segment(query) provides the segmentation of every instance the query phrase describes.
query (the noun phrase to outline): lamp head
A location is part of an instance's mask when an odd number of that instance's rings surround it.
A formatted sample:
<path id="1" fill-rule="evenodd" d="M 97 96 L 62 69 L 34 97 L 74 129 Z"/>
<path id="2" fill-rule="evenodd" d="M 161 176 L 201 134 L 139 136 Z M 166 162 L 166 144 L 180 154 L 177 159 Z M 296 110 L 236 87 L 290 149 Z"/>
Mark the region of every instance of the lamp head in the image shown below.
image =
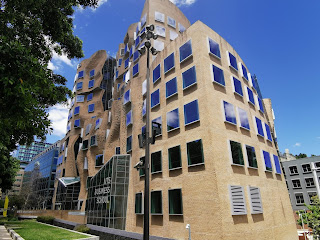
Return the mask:
<path id="1" fill-rule="evenodd" d="M 146 28 L 147 31 L 154 31 L 154 29 L 155 29 L 153 24 L 149 24 L 151 25 L 147 25 Z"/>
<path id="2" fill-rule="evenodd" d="M 151 46 L 151 45 L 150 41 L 146 41 L 145 43 L 145 47 L 149 49 Z"/>
<path id="3" fill-rule="evenodd" d="M 139 51 L 140 55 L 143 55 L 146 51 L 146 46 L 141 46 L 143 47 L 138 48 L 138 53 Z"/>

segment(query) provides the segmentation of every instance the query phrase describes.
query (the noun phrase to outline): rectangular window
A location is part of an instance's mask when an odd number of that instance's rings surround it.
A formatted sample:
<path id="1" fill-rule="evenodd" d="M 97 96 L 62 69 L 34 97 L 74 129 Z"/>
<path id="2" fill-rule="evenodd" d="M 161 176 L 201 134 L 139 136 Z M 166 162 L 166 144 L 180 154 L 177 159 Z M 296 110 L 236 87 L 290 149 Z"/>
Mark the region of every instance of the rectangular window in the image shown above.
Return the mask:
<path id="1" fill-rule="evenodd" d="M 89 81 L 88 86 L 89 89 L 94 87 L 94 84 L 95 80 L 93 79 Z"/>
<path id="2" fill-rule="evenodd" d="M 139 75 L 139 63 L 138 63 L 134 65 L 133 68 L 133 77 L 135 77 L 138 73 Z"/>
<path id="3" fill-rule="evenodd" d="M 133 124 L 132 117 L 132 110 L 130 110 L 126 115 L 126 124 L 127 128 L 128 126 Z"/>
<path id="4" fill-rule="evenodd" d="M 78 115 L 80 111 L 80 106 L 76 106 L 78 107 L 75 107 L 74 111 L 74 115 Z"/>
<path id="5" fill-rule="evenodd" d="M 95 72 L 94 68 L 93 70 L 91 70 L 89 74 L 90 78 L 93 77 L 94 77 L 95 73 Z"/>
<path id="6" fill-rule="evenodd" d="M 291 166 L 289 167 L 290 175 L 294 175 L 299 174 L 298 171 L 297 166 Z"/>
<path id="7" fill-rule="evenodd" d="M 120 147 L 116 147 L 115 149 L 115 153 L 116 155 L 120 155 Z"/>
<path id="8" fill-rule="evenodd" d="M 118 67 L 120 67 L 122 63 L 122 59 L 120 59 L 122 58 L 118 59 Z"/>
<path id="9" fill-rule="evenodd" d="M 76 86 L 76 90 L 81 90 L 83 85 L 83 82 L 78 82 Z"/>
<path id="10" fill-rule="evenodd" d="M 265 171 L 272 171 L 272 166 L 271 162 L 270 155 L 269 153 L 263 150 L 262 153 L 263 153 L 263 157 L 265 164 Z"/>
<path id="11" fill-rule="evenodd" d="M 257 80 L 256 81 L 256 76 L 254 75 L 255 76 L 251 76 L 249 73 L 249 75 L 251 78 L 251 82 L 253 89 L 257 91 L 258 87 Z"/>
<path id="12" fill-rule="evenodd" d="M 158 40 L 154 40 L 154 44 L 153 45 L 156 50 L 160 52 L 161 51 L 164 49 L 164 42 Z"/>
<path id="13" fill-rule="evenodd" d="M 171 54 L 166 58 L 164 60 L 164 72 L 165 74 L 169 71 L 175 67 L 174 54 L 173 52 L 172 54 Z"/>
<path id="14" fill-rule="evenodd" d="M 102 123 L 102 118 L 98 118 L 96 121 L 95 130 L 100 128 L 100 127 Z"/>
<path id="15" fill-rule="evenodd" d="M 132 135 L 127 138 L 126 151 L 127 153 L 132 151 Z"/>
<path id="16" fill-rule="evenodd" d="M 180 23 L 178 23 L 179 32 L 181 32 L 181 33 L 185 31 L 187 29 Z"/>
<path id="17" fill-rule="evenodd" d="M 234 107 L 233 105 L 225 101 L 223 101 L 223 105 L 225 114 L 225 122 L 231 123 L 236 125 L 237 124 L 235 112 Z"/>
<path id="18" fill-rule="evenodd" d="M 253 105 L 255 105 L 254 95 L 253 94 L 252 90 L 247 87 L 247 92 L 248 102 Z"/>
<path id="19" fill-rule="evenodd" d="M 97 145 L 97 140 L 96 135 L 92 136 L 91 137 L 90 142 L 90 146 L 97 146 L 98 144 Z"/>
<path id="20" fill-rule="evenodd" d="M 225 83 L 223 70 L 219 68 L 214 65 L 212 65 L 213 81 L 214 82 L 222 86 L 225 86 Z"/>
<path id="21" fill-rule="evenodd" d="M 98 154 L 100 155 L 96 155 L 96 157 L 95 166 L 98 167 L 103 165 L 103 154 Z"/>
<path id="22" fill-rule="evenodd" d="M 76 102 L 84 102 L 85 96 L 86 95 L 77 95 L 76 98 Z"/>
<path id="23" fill-rule="evenodd" d="M 87 190 L 90 184 L 90 180 L 93 178 L 88 176 L 87 179 L 86 184 L 86 188 Z"/>
<path id="24" fill-rule="evenodd" d="M 202 140 L 200 139 L 198 140 L 197 140 L 187 143 L 187 148 L 188 166 L 198 165 L 204 163 L 203 149 L 202 144 Z"/>
<path id="25" fill-rule="evenodd" d="M 272 138 L 269 125 L 265 123 L 265 131 L 266 129 L 267 141 L 268 139 L 271 143 L 272 142 Z"/>
<path id="26" fill-rule="evenodd" d="M 145 176 L 145 168 L 143 167 L 139 169 L 139 175 L 140 177 Z M 142 163 L 145 163 L 145 157 L 141 157 L 140 160 Z"/>
<path id="27" fill-rule="evenodd" d="M 304 205 L 305 201 L 304 200 L 303 193 L 295 193 L 296 203 L 296 205 Z"/>
<path id="28" fill-rule="evenodd" d="M 88 105 L 88 113 L 94 112 L 94 110 L 95 104 L 92 104 Z"/>
<path id="29" fill-rule="evenodd" d="M 155 26 L 155 33 L 160 36 L 165 38 L 166 36 L 166 32 L 165 27 L 159 26 Z"/>
<path id="30" fill-rule="evenodd" d="M 86 127 L 85 135 L 88 135 L 90 132 L 90 130 L 92 126 L 92 124 L 88 124 Z"/>
<path id="31" fill-rule="evenodd" d="M 162 191 L 151 191 L 151 215 L 162 215 Z"/>
<path id="32" fill-rule="evenodd" d="M 170 189 L 168 190 L 169 204 L 169 215 L 182 215 L 183 213 L 182 195 L 182 193 L 181 189 Z"/>
<path id="33" fill-rule="evenodd" d="M 198 100 L 195 100 L 189 103 L 184 105 L 184 113 L 185 125 L 188 125 L 192 123 L 196 122 L 200 120 L 199 117 L 199 113 Z"/>
<path id="34" fill-rule="evenodd" d="M 140 43 L 140 36 L 137 36 L 136 40 L 135 41 L 135 48 L 137 48 L 137 47 Z"/>
<path id="35" fill-rule="evenodd" d="M 246 203 L 244 193 L 244 188 L 241 186 L 233 185 L 229 185 L 229 192 L 231 207 L 231 211 L 232 215 L 245 215 L 247 214 Z"/>
<path id="36" fill-rule="evenodd" d="M 88 148 L 89 140 L 84 140 L 82 143 L 82 150 L 87 150 Z"/>
<path id="37" fill-rule="evenodd" d="M 161 73 L 160 71 L 161 65 L 159 64 L 153 71 L 153 83 L 157 82 L 161 77 Z"/>
<path id="38" fill-rule="evenodd" d="M 119 71 L 117 69 L 115 75 L 116 75 L 116 79 L 117 79 L 119 75 Z"/>
<path id="39" fill-rule="evenodd" d="M 249 80 L 247 70 L 245 66 L 241 63 L 241 74 L 244 79 L 248 81 Z"/>
<path id="40" fill-rule="evenodd" d="M 208 37 L 209 47 L 209 54 L 210 54 L 220 59 L 221 59 L 221 56 L 220 51 L 219 44 L 213 40 L 209 38 Z"/>
<path id="41" fill-rule="evenodd" d="M 130 102 L 131 102 L 131 91 L 129 88 L 129 90 L 125 92 L 123 99 L 123 105 L 125 105 Z"/>
<path id="42" fill-rule="evenodd" d="M 164 23 L 165 19 L 165 15 L 163 13 L 155 11 L 155 21 L 161 22 Z"/>
<path id="43" fill-rule="evenodd" d="M 274 155 L 273 155 L 275 167 L 276 168 L 276 172 L 277 174 L 281 174 L 281 169 L 280 162 L 278 156 Z"/>
<path id="44" fill-rule="evenodd" d="M 247 112 L 244 110 L 240 108 L 238 108 L 238 112 L 240 121 L 240 127 L 245 129 L 250 130 L 250 128 Z"/>
<path id="45" fill-rule="evenodd" d="M 133 60 L 134 62 L 139 59 L 140 55 L 139 51 L 135 51 L 133 55 Z"/>
<path id="46" fill-rule="evenodd" d="M 189 68 L 189 69 L 182 73 L 183 86 L 183 90 L 187 88 L 192 86 L 197 83 L 196 73 L 196 69 L 194 65 L 193 67 Z"/>
<path id="47" fill-rule="evenodd" d="M 262 203 L 261 198 L 260 189 L 257 187 L 248 186 L 250 201 L 250 206 L 251 214 L 259 214 L 263 213 Z"/>
<path id="48" fill-rule="evenodd" d="M 159 152 L 151 153 L 151 173 L 157 173 L 162 172 L 162 158 L 161 151 L 157 151 Z"/>
<path id="49" fill-rule="evenodd" d="M 260 112 L 264 113 L 264 109 L 262 100 L 258 97 L 256 98 L 258 99 L 259 111 L 262 111 Z"/>
<path id="50" fill-rule="evenodd" d="M 244 161 L 243 156 L 241 143 L 233 141 L 230 140 L 230 147 L 231 153 L 232 163 L 236 165 L 240 165 L 244 166 Z"/>
<path id="51" fill-rule="evenodd" d="M 76 119 L 74 122 L 74 128 L 80 128 L 80 119 Z"/>
<path id="52" fill-rule="evenodd" d="M 312 178 L 305 178 L 306 187 L 315 187 L 314 179 Z"/>
<path id="53" fill-rule="evenodd" d="M 177 169 L 182 167 L 181 162 L 181 152 L 180 145 L 168 149 L 168 156 L 169 166 L 169 170 L 172 170 Z"/>
<path id="54" fill-rule="evenodd" d="M 302 167 L 303 173 L 310 173 L 311 172 L 311 168 L 310 164 L 303 164 Z"/>
<path id="55" fill-rule="evenodd" d="M 229 59 L 229 66 L 235 70 L 236 71 L 238 71 L 237 61 L 235 56 L 229 52 L 227 50 L 227 54 Z"/>
<path id="56" fill-rule="evenodd" d="M 177 81 L 176 77 L 170 80 L 171 81 L 166 82 L 166 98 L 168 98 L 176 94 L 177 94 Z"/>
<path id="57" fill-rule="evenodd" d="M 167 19 L 167 24 L 172 27 L 175 28 L 176 28 L 176 23 L 175 19 L 172 18 L 168 16 Z"/>
<path id="58" fill-rule="evenodd" d="M 124 56 L 125 52 L 124 53 L 124 48 L 121 48 L 120 51 L 120 56 Z"/>
<path id="59" fill-rule="evenodd" d="M 248 166 L 254 168 L 258 168 L 257 160 L 256 157 L 255 148 L 251 146 L 246 145 L 246 149 L 248 162 Z"/>
<path id="60" fill-rule="evenodd" d="M 84 71 L 80 71 L 78 74 L 78 79 L 85 77 L 84 76 Z"/>
<path id="61" fill-rule="evenodd" d="M 125 61 L 125 69 L 128 68 L 130 59 L 128 57 Z"/>
<path id="62" fill-rule="evenodd" d="M 240 96 L 243 97 L 243 93 L 242 88 L 241 81 L 237 79 L 234 77 L 232 77 L 233 80 L 234 92 Z"/>
<path id="63" fill-rule="evenodd" d="M 189 41 L 188 41 L 183 45 L 179 48 L 180 58 L 180 63 L 181 63 L 186 60 L 192 56 L 192 44 L 190 39 Z"/>
<path id="64" fill-rule="evenodd" d="M 299 179 L 294 179 L 293 178 L 292 183 L 294 189 L 301 188 L 301 183 Z"/>
<path id="65" fill-rule="evenodd" d="M 264 133 L 261 120 L 259 118 L 255 117 L 257 130 L 257 134 L 262 137 L 264 137 Z"/>
<path id="66" fill-rule="evenodd" d="M 151 109 L 159 105 L 160 103 L 160 90 L 158 89 L 152 93 L 151 94 Z"/>
<path id="67" fill-rule="evenodd" d="M 179 120 L 179 109 L 177 109 L 179 108 L 175 109 L 167 113 L 167 130 L 168 132 L 172 130 L 177 129 L 180 127 Z"/>
<path id="68" fill-rule="evenodd" d="M 146 23 L 147 16 L 147 13 L 145 13 L 145 14 L 141 19 L 141 27 L 145 25 L 144 24 Z"/>
<path id="69" fill-rule="evenodd" d="M 175 40 L 178 36 L 178 34 L 174 31 L 170 30 L 170 39 L 171 41 Z"/>
<path id="70" fill-rule="evenodd" d="M 135 214 L 143 214 L 143 194 L 141 193 L 136 193 L 135 196 Z"/>
<path id="71" fill-rule="evenodd" d="M 93 93 L 90 93 L 87 97 L 87 101 L 91 101 L 93 98 Z"/>
<path id="72" fill-rule="evenodd" d="M 160 136 L 162 133 L 162 120 L 161 116 L 157 118 L 153 120 L 152 121 L 152 129 L 155 130 L 156 134 L 155 132 L 155 136 Z"/>
<path id="73" fill-rule="evenodd" d="M 142 113 L 143 118 L 146 114 L 146 98 L 143 102 Z"/>

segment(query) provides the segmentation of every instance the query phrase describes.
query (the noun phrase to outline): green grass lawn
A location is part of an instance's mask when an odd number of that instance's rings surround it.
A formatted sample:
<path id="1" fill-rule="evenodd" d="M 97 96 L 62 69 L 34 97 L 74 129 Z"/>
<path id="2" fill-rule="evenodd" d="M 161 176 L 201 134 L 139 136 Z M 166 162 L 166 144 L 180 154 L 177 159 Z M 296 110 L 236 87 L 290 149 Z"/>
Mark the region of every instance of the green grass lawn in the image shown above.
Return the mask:
<path id="1" fill-rule="evenodd" d="M 22 221 L 14 221 L 6 223 L 6 225 L 10 227 L 16 232 L 23 238 L 26 240 L 65 240 L 76 239 L 87 238 L 88 236 L 77 233 L 71 232 L 63 229 L 57 228 L 39 223 L 34 220 L 26 220 Z"/>

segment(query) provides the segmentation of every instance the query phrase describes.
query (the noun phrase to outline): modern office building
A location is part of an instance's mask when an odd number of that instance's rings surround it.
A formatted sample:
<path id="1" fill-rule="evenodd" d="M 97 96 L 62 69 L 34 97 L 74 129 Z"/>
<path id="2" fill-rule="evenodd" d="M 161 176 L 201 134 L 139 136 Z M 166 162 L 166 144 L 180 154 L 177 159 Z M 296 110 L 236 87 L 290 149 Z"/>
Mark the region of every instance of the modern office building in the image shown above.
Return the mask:
<path id="1" fill-rule="evenodd" d="M 279 160 L 274 125 L 274 118 L 270 99 L 263 99 L 257 79 L 229 43 L 202 22 L 198 21 L 191 25 L 189 21 L 177 7 L 168 0 L 146 0 L 139 22 L 130 25 L 118 50 L 116 60 L 108 57 L 105 51 L 99 51 L 79 64 L 74 84 L 75 98 L 70 109 L 66 135 L 63 140 L 58 160 L 55 201 L 55 209 L 79 210 L 86 214 L 88 224 L 114 228 L 139 233 L 143 232 L 144 171 L 134 169 L 135 164 L 145 157 L 145 150 L 139 148 L 138 135 L 145 131 L 146 95 L 146 54 L 142 55 L 136 50 L 146 43 L 146 25 L 153 24 L 159 37 L 150 43 L 160 52 L 152 57 L 150 66 L 151 122 L 158 127 L 155 145 L 151 145 L 150 180 L 150 234 L 173 239 L 187 239 L 186 223 L 191 225 L 193 239 L 271 239 L 288 240 L 297 239 L 295 222 Z"/>
<path id="2" fill-rule="evenodd" d="M 27 208 L 31 208 L 52 209 L 52 202 L 54 190 L 54 183 L 56 176 L 56 170 L 57 162 L 60 146 L 60 141 L 55 142 L 57 143 L 52 144 L 37 155 L 33 159 L 26 167 L 24 171 L 22 190 L 23 194 L 30 195 L 25 199 L 28 199 Z"/>
<path id="3" fill-rule="evenodd" d="M 29 162 L 37 155 L 43 151 L 48 147 L 52 145 L 51 143 L 42 142 L 38 141 L 34 141 L 30 146 L 26 145 L 19 145 L 15 154 L 15 157 L 19 159 L 22 162 Z"/>
<path id="4" fill-rule="evenodd" d="M 311 162 L 314 162 L 316 167 L 320 167 L 320 156 L 313 156 L 315 157 L 302 158 L 294 160 L 283 161 L 282 163 L 283 173 L 284 173 L 287 186 L 292 207 L 294 211 L 301 210 L 307 210 L 305 204 L 312 205 L 312 197 L 317 195 L 316 185 L 316 181 L 314 178 L 313 172 L 311 170 Z M 320 170 L 316 172 L 318 180 L 319 181 L 320 174 Z"/>

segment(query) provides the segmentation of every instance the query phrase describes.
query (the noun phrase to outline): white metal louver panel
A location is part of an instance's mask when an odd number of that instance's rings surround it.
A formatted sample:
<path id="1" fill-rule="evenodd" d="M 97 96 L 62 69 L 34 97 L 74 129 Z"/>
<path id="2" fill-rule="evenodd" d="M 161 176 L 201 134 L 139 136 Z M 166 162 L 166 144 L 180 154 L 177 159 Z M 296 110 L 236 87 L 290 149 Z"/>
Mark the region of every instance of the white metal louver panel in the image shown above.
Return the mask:
<path id="1" fill-rule="evenodd" d="M 231 209 L 232 215 L 243 215 L 247 214 L 246 204 L 245 202 L 244 189 L 242 186 L 230 185 L 229 186 L 229 191 L 230 197 Z"/>
<path id="2" fill-rule="evenodd" d="M 263 213 L 263 211 L 261 197 L 259 188 L 250 186 L 248 186 L 249 193 L 250 199 L 250 206 L 251 214 L 259 214 Z"/>

